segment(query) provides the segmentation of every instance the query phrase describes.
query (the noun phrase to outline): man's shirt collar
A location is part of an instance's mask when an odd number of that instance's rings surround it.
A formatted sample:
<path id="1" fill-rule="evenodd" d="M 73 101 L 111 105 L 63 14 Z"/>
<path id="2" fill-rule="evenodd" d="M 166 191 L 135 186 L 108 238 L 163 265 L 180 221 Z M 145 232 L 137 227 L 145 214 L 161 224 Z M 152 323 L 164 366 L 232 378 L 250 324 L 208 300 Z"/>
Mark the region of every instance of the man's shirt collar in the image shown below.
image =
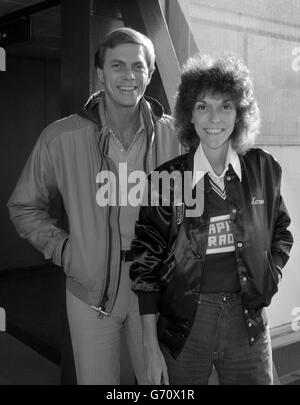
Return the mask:
<path id="1" fill-rule="evenodd" d="M 240 182 L 242 179 L 242 175 L 240 161 L 237 153 L 232 147 L 230 142 L 229 145 L 225 164 L 225 168 L 223 172 L 220 176 L 216 175 L 213 170 L 203 150 L 201 142 L 200 142 L 198 147 L 194 155 L 193 178 L 193 187 L 203 178 L 206 173 L 209 173 L 215 177 L 223 178 L 225 174 L 228 169 L 230 163 L 233 169 L 239 178 Z"/>

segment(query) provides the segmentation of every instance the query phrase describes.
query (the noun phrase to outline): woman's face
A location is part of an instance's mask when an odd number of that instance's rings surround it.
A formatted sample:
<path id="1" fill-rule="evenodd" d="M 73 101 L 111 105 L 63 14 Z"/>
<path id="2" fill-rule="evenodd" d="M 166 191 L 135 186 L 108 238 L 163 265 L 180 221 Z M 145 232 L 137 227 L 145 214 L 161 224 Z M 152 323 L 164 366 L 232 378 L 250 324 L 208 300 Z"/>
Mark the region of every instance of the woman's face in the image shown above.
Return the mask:
<path id="1" fill-rule="evenodd" d="M 192 118 L 191 123 L 194 124 L 195 130 L 200 139 L 204 150 L 215 150 L 226 149 L 236 121 L 237 113 L 235 105 L 232 99 L 229 95 L 225 94 L 207 92 L 203 95 L 199 95 L 195 103 L 192 113 Z"/>

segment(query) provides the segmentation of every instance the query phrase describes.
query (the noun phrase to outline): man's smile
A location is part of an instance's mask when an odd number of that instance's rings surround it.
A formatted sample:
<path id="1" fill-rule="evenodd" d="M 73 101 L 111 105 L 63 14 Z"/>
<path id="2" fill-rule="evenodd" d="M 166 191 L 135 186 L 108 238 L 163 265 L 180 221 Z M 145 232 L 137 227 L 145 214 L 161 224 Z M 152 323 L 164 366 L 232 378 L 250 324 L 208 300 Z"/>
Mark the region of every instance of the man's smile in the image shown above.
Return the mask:
<path id="1" fill-rule="evenodd" d="M 117 88 L 123 92 L 131 92 L 137 89 L 137 87 L 135 86 L 118 86 L 119 87 Z"/>

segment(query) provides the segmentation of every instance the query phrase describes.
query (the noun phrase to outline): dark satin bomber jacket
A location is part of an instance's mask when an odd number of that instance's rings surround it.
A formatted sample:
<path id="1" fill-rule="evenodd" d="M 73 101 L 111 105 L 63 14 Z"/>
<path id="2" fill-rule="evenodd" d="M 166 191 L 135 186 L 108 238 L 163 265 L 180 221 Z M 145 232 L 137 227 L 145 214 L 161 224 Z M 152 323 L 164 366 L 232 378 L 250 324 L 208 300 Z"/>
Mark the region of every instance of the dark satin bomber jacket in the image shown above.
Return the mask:
<path id="1" fill-rule="evenodd" d="M 159 313 L 158 326 L 159 341 L 165 345 L 174 358 L 178 356 L 190 332 L 197 309 L 197 298 L 200 294 L 203 269 L 207 245 L 210 215 L 208 206 L 204 206 L 203 214 L 199 217 L 189 217 L 185 216 L 186 208 L 184 204 L 179 205 L 173 201 L 175 183 L 171 183 L 170 204 L 150 205 L 141 207 L 139 219 L 136 225 L 136 237 L 132 244 L 134 260 L 130 270 L 133 291 L 138 294 L 141 314 Z M 293 243 L 293 237 L 288 229 L 290 218 L 281 194 L 281 168 L 277 161 L 268 153 L 256 147 L 239 157 L 242 171 L 242 182 L 238 178 L 231 165 L 227 171 L 224 180 L 227 196 L 241 290 L 241 295 L 250 345 L 254 344 L 265 328 L 266 320 L 263 308 L 269 305 L 273 296 L 278 290 L 279 274 L 289 258 L 289 253 Z M 192 171 L 194 154 L 191 152 L 173 159 L 161 166 L 156 170 L 171 172 L 178 171 L 182 174 L 186 171 Z M 207 176 L 205 176 L 204 193 L 210 192 Z M 148 189 L 150 190 L 151 175 L 149 177 Z"/>

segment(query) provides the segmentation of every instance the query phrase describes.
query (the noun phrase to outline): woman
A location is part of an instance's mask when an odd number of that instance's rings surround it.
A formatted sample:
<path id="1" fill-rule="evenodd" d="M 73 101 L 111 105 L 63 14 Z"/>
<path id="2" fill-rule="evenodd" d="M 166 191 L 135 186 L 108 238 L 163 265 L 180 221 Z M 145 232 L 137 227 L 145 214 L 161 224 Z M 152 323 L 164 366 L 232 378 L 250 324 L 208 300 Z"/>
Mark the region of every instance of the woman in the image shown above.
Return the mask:
<path id="1" fill-rule="evenodd" d="M 148 379 L 151 384 L 207 384 L 214 365 L 221 384 L 272 384 L 272 356 L 269 330 L 263 308 L 269 305 L 273 296 L 277 291 L 282 269 L 287 262 L 294 238 L 288 230 L 290 219 L 280 192 L 281 168 L 270 154 L 253 146 L 259 127 L 259 112 L 253 93 L 253 88 L 247 67 L 234 56 L 215 58 L 197 55 L 189 59 L 183 70 L 176 101 L 175 122 L 181 142 L 190 152 L 160 166 L 158 172 L 181 173 L 183 181 L 182 190 L 189 189 L 184 185 L 186 172 L 192 171 L 193 192 L 199 202 L 192 216 L 185 201 L 178 202 L 174 197 L 181 186 L 173 184 L 169 205 L 161 194 L 159 204 L 142 207 L 136 227 L 136 238 L 132 245 L 135 259 L 131 269 L 134 290 L 138 295 L 143 324 L 144 344 Z"/>

